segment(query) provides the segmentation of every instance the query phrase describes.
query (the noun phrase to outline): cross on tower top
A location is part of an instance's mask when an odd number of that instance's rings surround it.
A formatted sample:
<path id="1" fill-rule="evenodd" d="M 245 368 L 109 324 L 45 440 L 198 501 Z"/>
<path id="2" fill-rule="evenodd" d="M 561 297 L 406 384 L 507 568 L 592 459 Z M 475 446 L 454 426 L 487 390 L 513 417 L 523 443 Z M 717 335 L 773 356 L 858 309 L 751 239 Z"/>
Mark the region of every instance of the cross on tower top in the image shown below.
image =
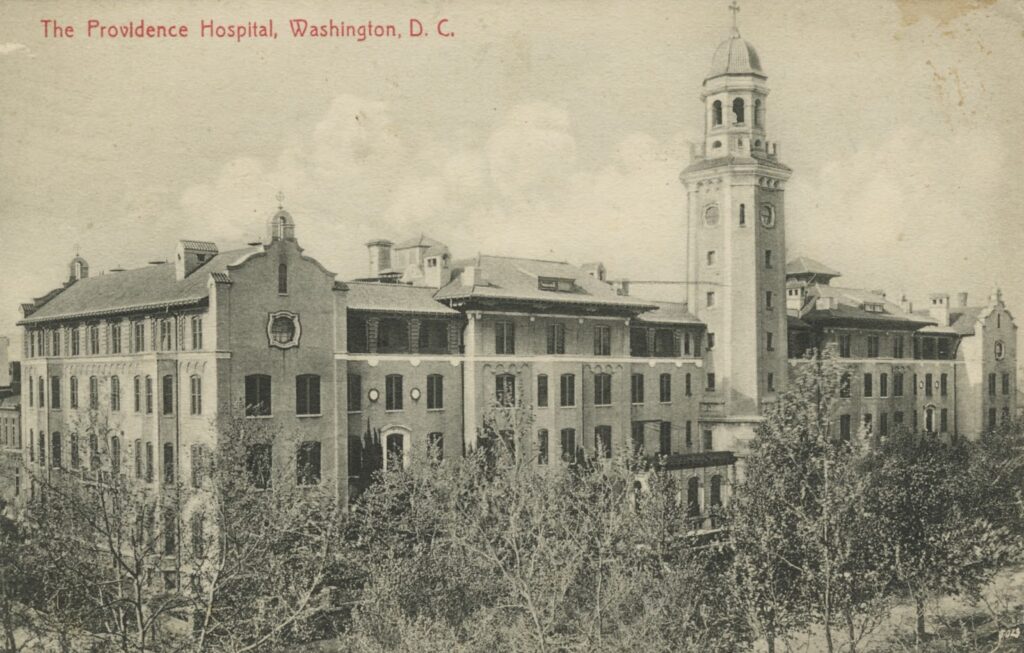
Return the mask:
<path id="1" fill-rule="evenodd" d="M 734 32 L 738 34 L 738 15 L 740 8 L 737 0 L 733 0 L 729 7 L 729 10 L 732 14 L 732 27 Z"/>
<path id="2" fill-rule="evenodd" d="M 276 198 L 278 201 L 279 205 L 278 209 L 283 209 L 284 192 L 280 191 L 276 194 Z"/>

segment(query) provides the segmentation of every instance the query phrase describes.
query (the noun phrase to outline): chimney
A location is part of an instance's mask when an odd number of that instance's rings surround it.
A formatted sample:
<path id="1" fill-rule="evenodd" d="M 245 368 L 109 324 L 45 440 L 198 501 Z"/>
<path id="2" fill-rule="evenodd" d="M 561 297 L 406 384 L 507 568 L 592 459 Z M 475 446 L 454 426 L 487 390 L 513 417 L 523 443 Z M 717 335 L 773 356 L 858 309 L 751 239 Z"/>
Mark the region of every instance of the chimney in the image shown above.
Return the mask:
<path id="1" fill-rule="evenodd" d="M 902 295 L 899 303 L 901 310 L 905 313 L 909 314 L 913 312 L 913 306 L 912 302 L 908 299 L 906 295 Z"/>
<path id="2" fill-rule="evenodd" d="M 423 284 L 429 287 L 440 288 L 448 284 L 451 279 L 450 256 L 446 249 L 444 251 L 428 252 L 424 260 L 423 267 Z"/>
<path id="3" fill-rule="evenodd" d="M 177 245 L 175 263 L 176 279 L 180 281 L 187 277 L 219 253 L 215 243 L 202 241 L 180 240 Z"/>
<path id="4" fill-rule="evenodd" d="M 630 283 L 628 279 L 617 279 L 610 281 L 611 285 L 615 290 L 618 295 L 623 296 L 629 296 L 629 285 Z"/>
<path id="5" fill-rule="evenodd" d="M 384 273 L 391 271 L 391 249 L 394 242 L 384 239 L 379 239 L 365 243 L 369 253 L 369 275 L 372 277 L 378 277 Z"/>
<path id="6" fill-rule="evenodd" d="M 929 315 L 936 320 L 938 326 L 943 327 L 949 326 L 949 295 L 946 293 L 933 293 L 930 297 Z"/>
<path id="7" fill-rule="evenodd" d="M 963 308 L 968 306 L 968 292 L 959 292 L 957 295 L 958 307 Z"/>
<path id="8" fill-rule="evenodd" d="M 476 266 L 466 266 L 461 273 L 462 284 L 467 287 L 474 287 L 481 278 L 480 271 Z"/>

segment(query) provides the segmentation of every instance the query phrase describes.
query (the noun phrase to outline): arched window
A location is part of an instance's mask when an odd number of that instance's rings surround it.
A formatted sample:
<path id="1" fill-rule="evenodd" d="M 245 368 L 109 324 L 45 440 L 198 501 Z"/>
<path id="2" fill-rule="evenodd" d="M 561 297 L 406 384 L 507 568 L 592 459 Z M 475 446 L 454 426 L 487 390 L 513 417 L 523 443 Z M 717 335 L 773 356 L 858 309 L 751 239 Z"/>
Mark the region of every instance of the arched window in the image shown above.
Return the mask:
<path id="1" fill-rule="evenodd" d="M 46 437 L 45 432 L 41 430 L 38 435 L 39 460 L 39 464 L 45 468 L 46 462 Z"/>
<path id="2" fill-rule="evenodd" d="M 51 459 L 52 467 L 59 468 L 62 466 L 62 449 L 61 434 L 57 432 L 52 433 L 51 446 Z"/>
<path id="3" fill-rule="evenodd" d="M 78 441 L 78 436 L 76 432 L 69 435 L 71 469 L 78 469 L 80 465 L 80 461 Z"/>
<path id="4" fill-rule="evenodd" d="M 758 127 L 762 126 L 763 118 L 761 113 L 763 105 L 760 99 L 756 99 L 754 103 L 754 114 L 753 112 L 754 125 Z"/>
<path id="5" fill-rule="evenodd" d="M 386 435 L 386 471 L 396 471 L 402 469 L 405 463 L 404 448 L 405 450 L 405 437 L 403 433 L 398 432 L 394 432 Z"/>
<path id="6" fill-rule="evenodd" d="M 287 264 L 281 263 L 278 268 L 278 294 L 287 294 L 288 290 L 288 273 Z"/>
<path id="7" fill-rule="evenodd" d="M 712 126 L 718 126 L 722 124 L 723 115 L 722 110 L 723 110 L 721 101 L 717 100 L 712 103 Z"/>
<path id="8" fill-rule="evenodd" d="M 851 378 L 849 373 L 845 373 L 841 376 L 840 383 L 840 397 L 851 397 Z"/>
<path id="9" fill-rule="evenodd" d="M 134 443 L 134 457 L 135 479 L 143 479 L 142 452 L 142 443 L 141 439 L 136 439 Z"/>
<path id="10" fill-rule="evenodd" d="M 141 391 L 141 380 L 139 376 L 135 376 L 133 380 L 134 406 L 134 412 L 141 412 L 141 400 L 142 396 Z"/>
<path id="11" fill-rule="evenodd" d="M 320 400 L 320 376 L 312 374 L 304 374 L 296 376 L 296 415 L 319 415 L 321 411 Z"/>
<path id="12" fill-rule="evenodd" d="M 697 517 L 700 515 L 699 482 L 697 477 L 692 477 L 688 480 L 687 487 L 687 513 L 689 517 Z"/>
<path id="13" fill-rule="evenodd" d="M 173 443 L 165 443 L 163 449 L 163 480 L 165 485 L 172 485 L 175 481 L 175 452 Z"/>
<path id="14" fill-rule="evenodd" d="M 98 410 L 99 406 L 99 389 L 97 377 L 94 376 L 89 378 L 89 408 L 92 410 Z"/>
<path id="15" fill-rule="evenodd" d="M 89 440 L 90 470 L 97 470 L 100 464 L 98 446 L 98 438 L 96 433 L 89 433 Z"/>
<path id="16" fill-rule="evenodd" d="M 926 432 L 931 433 L 935 432 L 934 417 L 934 407 L 928 407 L 925 411 L 925 428 Z"/>
<path id="17" fill-rule="evenodd" d="M 732 103 L 732 107 L 734 122 L 736 124 L 743 124 L 745 121 L 745 111 L 744 100 L 741 98 L 735 98 Z"/>
<path id="18" fill-rule="evenodd" d="M 76 376 L 71 376 L 69 382 L 70 407 L 76 410 L 79 406 L 78 391 L 78 380 Z"/>

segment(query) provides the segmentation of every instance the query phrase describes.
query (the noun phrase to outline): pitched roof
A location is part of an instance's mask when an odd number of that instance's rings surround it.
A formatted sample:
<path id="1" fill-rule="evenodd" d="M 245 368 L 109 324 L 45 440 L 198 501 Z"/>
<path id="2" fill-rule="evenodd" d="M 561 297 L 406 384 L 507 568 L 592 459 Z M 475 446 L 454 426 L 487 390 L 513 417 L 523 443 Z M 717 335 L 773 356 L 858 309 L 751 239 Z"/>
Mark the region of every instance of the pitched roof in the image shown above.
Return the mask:
<path id="1" fill-rule="evenodd" d="M 435 300 L 433 296 L 436 291 L 434 288 L 413 286 L 401 284 L 351 281 L 346 283 L 347 289 L 347 307 L 352 310 L 448 315 L 457 315 L 458 312 Z"/>
<path id="2" fill-rule="evenodd" d="M 597 305 L 636 310 L 651 310 L 657 307 L 656 303 L 620 295 L 607 283 L 596 279 L 580 268 L 565 262 L 534 259 L 482 255 L 474 259 L 456 262 L 453 267 L 451 282 L 439 290 L 435 296 L 439 300 L 458 299 L 486 298 L 582 305 Z M 539 289 L 539 280 L 541 278 L 570 279 L 574 282 L 572 291 L 549 291 Z M 469 274 L 465 271 L 471 267 L 475 268 L 473 285 L 468 285 L 464 280 Z"/>
<path id="3" fill-rule="evenodd" d="M 650 302 L 658 307 L 653 310 L 640 314 L 637 318 L 638 321 L 653 323 L 686 324 L 703 325 L 703 322 L 693 314 L 689 312 L 687 303 L 681 302 Z"/>
<path id="4" fill-rule="evenodd" d="M 17 410 L 20 406 L 20 395 L 15 394 L 3 397 L 0 397 L 0 409 L 11 410 Z"/>
<path id="5" fill-rule="evenodd" d="M 808 323 L 825 323 L 833 325 L 845 323 L 885 326 L 898 328 L 915 329 L 933 324 L 933 320 L 905 312 L 896 304 L 887 300 L 882 296 L 867 290 L 838 287 L 820 284 L 814 284 L 808 287 L 807 302 L 798 317 Z M 870 311 L 865 308 L 866 304 L 879 305 L 881 311 Z M 830 299 L 832 307 L 826 309 L 818 299 Z"/>
<path id="6" fill-rule="evenodd" d="M 841 276 L 839 272 L 812 258 L 800 256 L 786 263 L 786 275 L 810 275 L 834 277 Z"/>
<path id="7" fill-rule="evenodd" d="M 166 263 L 92 277 L 76 281 L 19 323 L 33 323 L 58 319 L 93 316 L 157 307 L 186 305 L 198 302 L 208 297 L 207 281 L 210 273 L 222 273 L 231 264 L 260 249 L 253 246 L 219 253 L 182 280 L 177 279 L 174 264 Z"/>
<path id="8" fill-rule="evenodd" d="M 434 247 L 436 246 L 445 247 L 444 243 L 442 243 L 421 233 L 419 236 L 408 238 L 392 246 L 394 250 L 418 247 Z"/>
<path id="9" fill-rule="evenodd" d="M 183 240 L 181 242 L 186 249 L 215 253 L 219 251 L 215 243 L 207 241 Z"/>
<path id="10" fill-rule="evenodd" d="M 957 333 L 961 335 L 974 335 L 976 323 L 980 315 L 987 307 L 978 306 L 976 307 L 962 307 L 956 310 L 951 310 L 950 315 L 950 327 Z"/>

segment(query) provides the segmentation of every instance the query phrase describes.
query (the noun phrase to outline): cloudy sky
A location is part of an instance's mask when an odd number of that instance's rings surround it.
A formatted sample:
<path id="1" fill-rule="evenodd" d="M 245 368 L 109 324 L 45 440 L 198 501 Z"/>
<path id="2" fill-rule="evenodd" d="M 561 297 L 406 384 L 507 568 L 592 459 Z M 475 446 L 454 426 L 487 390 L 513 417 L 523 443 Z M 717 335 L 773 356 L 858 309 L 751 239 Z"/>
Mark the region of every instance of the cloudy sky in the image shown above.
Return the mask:
<path id="1" fill-rule="evenodd" d="M 688 163 L 688 141 L 702 139 L 700 87 L 716 45 L 729 33 L 727 0 L 457 2 L 163 3 L 7 2 L 0 6 L 0 333 L 14 333 L 18 305 L 62 282 L 76 245 L 95 272 L 171 257 L 178 238 L 213 240 L 225 248 L 258 238 L 282 190 L 303 247 L 344 279 L 366 272 L 366 240 L 426 233 L 451 245 L 456 258 L 481 252 L 604 262 L 612 275 L 640 279 L 680 279 L 686 199 L 677 174 Z M 907 293 L 920 304 L 930 291 L 967 291 L 978 301 L 998 283 L 1017 313 L 1024 315 L 1024 258 L 1021 254 L 1024 168 L 1024 5 L 1020 0 L 742 0 L 741 33 L 758 48 L 772 91 L 767 125 L 795 173 L 786 192 L 788 255 L 809 255 L 843 271 L 843 284 Z M 357 41 L 350 39 L 295 40 L 286 31 L 290 19 L 407 24 L 414 17 L 430 27 L 442 17 L 456 36 Z M 188 24 L 193 36 L 178 41 L 86 38 L 89 18 L 106 25 L 135 20 Z M 200 21 L 239 23 L 275 19 L 277 41 L 199 39 Z M 75 39 L 43 38 L 42 18 L 76 26 Z"/>

